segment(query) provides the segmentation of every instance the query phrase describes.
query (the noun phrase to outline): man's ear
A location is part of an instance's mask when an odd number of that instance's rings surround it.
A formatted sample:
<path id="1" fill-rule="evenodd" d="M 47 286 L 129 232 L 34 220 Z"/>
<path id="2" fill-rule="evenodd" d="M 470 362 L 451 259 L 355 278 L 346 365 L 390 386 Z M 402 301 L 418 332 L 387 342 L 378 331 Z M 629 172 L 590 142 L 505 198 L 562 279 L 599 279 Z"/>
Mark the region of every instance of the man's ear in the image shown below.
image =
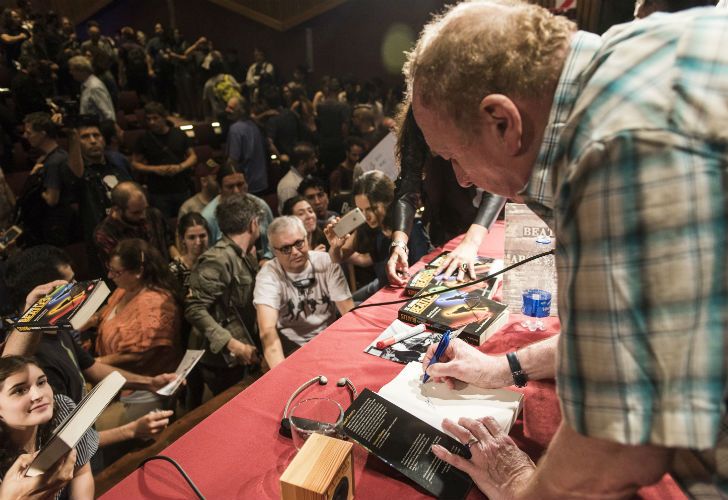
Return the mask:
<path id="1" fill-rule="evenodd" d="M 506 96 L 501 94 L 489 94 L 482 99 L 480 105 L 480 114 L 484 128 L 488 131 L 502 143 L 507 153 L 514 156 L 520 153 L 522 145 L 523 124 L 520 112 L 514 102 Z"/>

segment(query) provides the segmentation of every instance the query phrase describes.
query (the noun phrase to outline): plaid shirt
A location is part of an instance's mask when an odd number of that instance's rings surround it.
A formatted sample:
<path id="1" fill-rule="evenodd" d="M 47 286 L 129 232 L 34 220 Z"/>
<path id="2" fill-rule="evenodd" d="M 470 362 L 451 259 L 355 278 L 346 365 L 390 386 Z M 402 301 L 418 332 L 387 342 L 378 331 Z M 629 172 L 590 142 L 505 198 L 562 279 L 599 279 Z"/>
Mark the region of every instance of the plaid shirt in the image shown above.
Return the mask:
<path id="1" fill-rule="evenodd" d="M 646 444 L 686 449 L 677 453 L 673 473 L 694 495 L 709 494 L 710 485 L 693 483 L 683 465 L 690 454 L 693 466 L 704 466 L 714 485 L 728 494 L 727 424 L 725 408 L 728 355 L 728 269 L 726 260 L 728 199 L 728 14 L 708 7 L 671 15 L 659 15 L 611 29 L 579 80 L 579 95 L 563 130 L 553 165 L 561 330 L 556 381 L 565 420 L 579 433 L 631 445 Z"/>

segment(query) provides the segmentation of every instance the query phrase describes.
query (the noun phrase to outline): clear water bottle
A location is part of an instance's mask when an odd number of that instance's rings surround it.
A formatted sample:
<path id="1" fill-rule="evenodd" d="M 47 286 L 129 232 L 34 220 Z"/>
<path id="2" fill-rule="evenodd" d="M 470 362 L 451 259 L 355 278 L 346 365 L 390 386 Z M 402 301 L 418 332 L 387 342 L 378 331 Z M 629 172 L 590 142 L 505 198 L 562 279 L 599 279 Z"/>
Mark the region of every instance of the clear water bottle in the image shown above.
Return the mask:
<path id="1" fill-rule="evenodd" d="M 550 316 L 552 297 L 555 292 L 555 267 L 554 256 L 551 254 L 543 256 L 528 263 L 528 282 L 531 288 L 524 290 L 522 294 L 523 305 L 522 312 L 525 316 L 522 326 L 526 327 L 529 331 L 544 330 L 545 326 L 542 318 Z M 543 235 L 534 239 L 532 255 L 540 254 L 551 250 L 552 246 L 550 237 Z"/>

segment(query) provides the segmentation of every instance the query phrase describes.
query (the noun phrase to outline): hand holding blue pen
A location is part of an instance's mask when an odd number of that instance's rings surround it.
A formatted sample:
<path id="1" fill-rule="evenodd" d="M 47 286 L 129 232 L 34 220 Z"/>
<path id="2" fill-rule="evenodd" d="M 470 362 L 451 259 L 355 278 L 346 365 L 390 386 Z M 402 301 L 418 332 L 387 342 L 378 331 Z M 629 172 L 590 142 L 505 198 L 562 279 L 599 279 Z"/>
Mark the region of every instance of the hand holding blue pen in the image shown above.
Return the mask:
<path id="1" fill-rule="evenodd" d="M 428 364 L 426 369 L 434 363 L 439 362 L 440 358 L 444 355 L 449 345 L 451 339 L 457 338 L 467 325 L 465 325 L 460 328 L 454 332 L 451 332 L 451 330 L 447 330 L 442 336 L 439 342 L 435 352 L 433 356 Z M 429 375 L 425 372 L 422 383 L 426 383 L 429 379 Z"/>

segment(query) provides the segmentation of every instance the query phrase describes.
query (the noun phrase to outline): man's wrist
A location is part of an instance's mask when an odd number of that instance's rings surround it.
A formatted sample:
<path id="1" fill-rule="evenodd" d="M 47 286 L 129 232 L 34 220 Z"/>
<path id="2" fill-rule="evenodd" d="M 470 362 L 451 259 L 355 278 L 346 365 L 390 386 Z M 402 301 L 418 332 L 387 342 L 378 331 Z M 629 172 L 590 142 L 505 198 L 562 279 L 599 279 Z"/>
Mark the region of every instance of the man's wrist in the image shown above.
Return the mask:
<path id="1" fill-rule="evenodd" d="M 522 367 L 518 358 L 515 351 L 505 354 L 508 361 L 514 384 L 517 387 L 521 388 L 526 386 L 528 381 L 528 377 L 525 371 Z"/>

